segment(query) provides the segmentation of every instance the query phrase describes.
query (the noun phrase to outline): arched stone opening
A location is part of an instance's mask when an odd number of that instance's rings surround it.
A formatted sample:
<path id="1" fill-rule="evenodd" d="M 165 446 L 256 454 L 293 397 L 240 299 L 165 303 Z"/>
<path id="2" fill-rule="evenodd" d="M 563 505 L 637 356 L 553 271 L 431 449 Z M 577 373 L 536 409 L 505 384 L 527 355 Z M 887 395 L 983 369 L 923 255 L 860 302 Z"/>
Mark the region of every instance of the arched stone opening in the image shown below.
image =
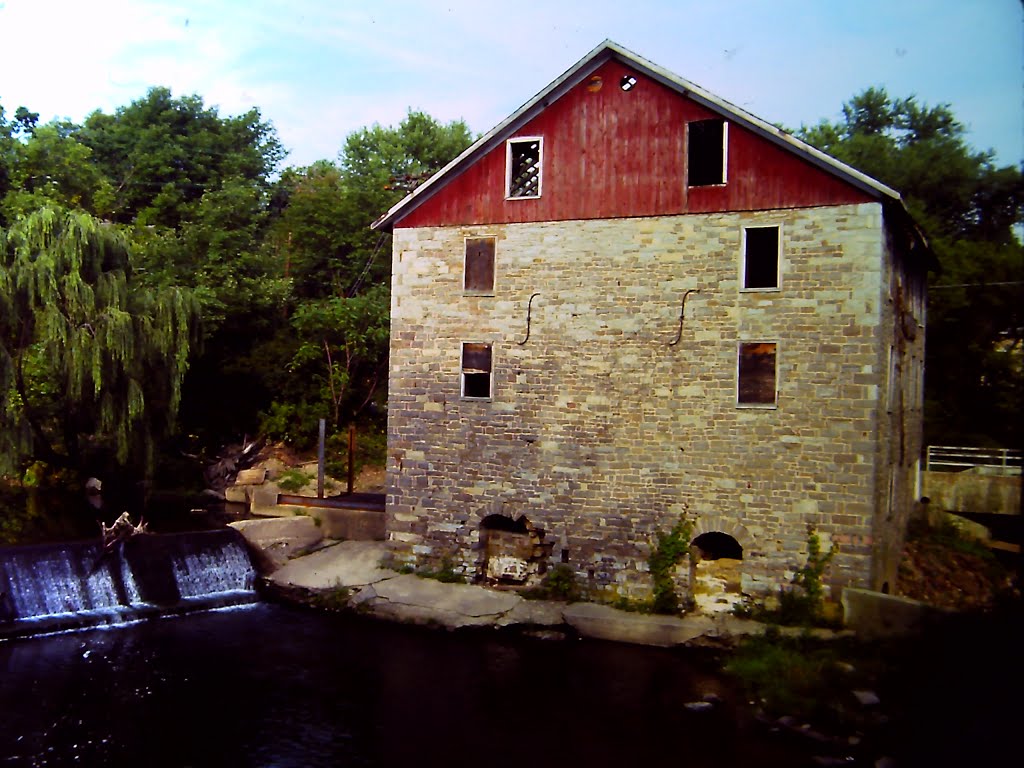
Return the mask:
<path id="1" fill-rule="evenodd" d="M 695 537 L 691 543 L 692 580 L 694 599 L 698 609 L 706 613 L 730 612 L 742 599 L 741 591 L 743 547 L 733 536 L 721 531 L 707 531 Z"/>
<path id="2" fill-rule="evenodd" d="M 547 558 L 551 551 L 551 544 L 544 544 L 545 531 L 533 525 L 525 515 L 514 519 L 507 515 L 493 514 L 483 518 L 480 524 L 480 541 L 483 554 L 480 571 L 482 578 L 493 582 L 524 586 L 532 575 L 543 573 Z"/>
<path id="3" fill-rule="evenodd" d="M 702 533 L 693 540 L 693 545 L 700 549 L 700 560 L 713 560 L 724 559 L 743 560 L 743 549 L 739 542 L 731 535 L 718 531 Z"/>

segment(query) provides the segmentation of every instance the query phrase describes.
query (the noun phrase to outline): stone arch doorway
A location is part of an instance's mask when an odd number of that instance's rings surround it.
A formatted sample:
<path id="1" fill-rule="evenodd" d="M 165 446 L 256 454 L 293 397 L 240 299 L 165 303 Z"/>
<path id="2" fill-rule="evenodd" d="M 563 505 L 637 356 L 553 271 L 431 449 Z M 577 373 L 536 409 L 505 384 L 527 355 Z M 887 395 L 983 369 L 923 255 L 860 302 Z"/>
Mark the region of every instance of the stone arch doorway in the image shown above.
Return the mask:
<path id="1" fill-rule="evenodd" d="M 719 531 L 711 531 L 697 536 L 692 542 L 700 551 L 702 560 L 732 559 L 743 560 L 743 548 L 733 536 Z"/>
<path id="2" fill-rule="evenodd" d="M 713 530 L 700 533 L 691 541 L 691 561 L 694 573 L 692 578 L 694 598 L 697 608 L 704 613 L 723 613 L 732 611 L 734 606 L 742 601 L 741 584 L 741 571 L 743 555 L 743 547 L 735 537 L 722 531 Z"/>

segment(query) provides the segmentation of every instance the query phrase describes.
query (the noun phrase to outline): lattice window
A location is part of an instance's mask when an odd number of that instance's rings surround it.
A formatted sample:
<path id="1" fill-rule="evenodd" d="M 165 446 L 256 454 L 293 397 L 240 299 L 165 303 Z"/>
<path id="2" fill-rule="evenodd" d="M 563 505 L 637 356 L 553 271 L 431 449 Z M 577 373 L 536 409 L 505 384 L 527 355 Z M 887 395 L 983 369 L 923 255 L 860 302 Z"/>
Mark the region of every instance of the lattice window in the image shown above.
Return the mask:
<path id="1" fill-rule="evenodd" d="M 541 195 L 542 164 L 542 139 L 537 137 L 532 138 L 514 139 L 507 141 L 507 198 L 535 198 Z"/>

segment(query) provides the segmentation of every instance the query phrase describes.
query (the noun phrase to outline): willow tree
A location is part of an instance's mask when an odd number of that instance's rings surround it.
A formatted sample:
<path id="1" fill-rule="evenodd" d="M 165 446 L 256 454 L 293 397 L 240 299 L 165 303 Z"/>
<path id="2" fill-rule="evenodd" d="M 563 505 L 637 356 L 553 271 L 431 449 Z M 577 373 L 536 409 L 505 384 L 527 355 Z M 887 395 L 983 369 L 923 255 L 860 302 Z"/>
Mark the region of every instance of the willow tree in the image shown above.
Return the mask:
<path id="1" fill-rule="evenodd" d="M 128 245 L 116 228 L 83 213 L 45 207 L 13 222 L 6 230 L 0 229 L 0 475 L 18 471 L 27 461 L 40 460 L 61 467 L 87 469 L 94 461 L 151 468 L 155 439 L 173 430 L 197 315 L 192 296 L 173 287 L 156 293 L 139 287 L 133 279 Z"/>

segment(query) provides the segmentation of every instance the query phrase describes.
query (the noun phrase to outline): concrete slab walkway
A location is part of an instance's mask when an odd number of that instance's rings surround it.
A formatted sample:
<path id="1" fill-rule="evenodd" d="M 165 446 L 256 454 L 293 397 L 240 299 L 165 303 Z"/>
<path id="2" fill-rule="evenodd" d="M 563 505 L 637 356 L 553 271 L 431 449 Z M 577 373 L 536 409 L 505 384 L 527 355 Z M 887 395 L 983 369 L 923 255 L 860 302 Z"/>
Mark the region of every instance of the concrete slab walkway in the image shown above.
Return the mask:
<path id="1" fill-rule="evenodd" d="M 452 628 L 471 626 L 527 626 L 533 628 L 571 628 L 582 637 L 665 647 L 690 643 L 702 638 L 718 638 L 759 632 L 764 628 L 755 622 L 741 620 L 729 615 L 690 614 L 679 618 L 626 612 L 599 604 L 525 600 L 517 593 L 464 584 L 447 584 L 409 574 L 401 574 L 381 566 L 389 551 L 385 542 L 347 541 L 330 545 L 313 553 L 295 558 L 269 576 L 270 583 L 285 588 L 299 588 L 317 591 L 344 588 L 351 592 L 349 605 L 384 619 L 419 624 L 432 624 Z"/>

